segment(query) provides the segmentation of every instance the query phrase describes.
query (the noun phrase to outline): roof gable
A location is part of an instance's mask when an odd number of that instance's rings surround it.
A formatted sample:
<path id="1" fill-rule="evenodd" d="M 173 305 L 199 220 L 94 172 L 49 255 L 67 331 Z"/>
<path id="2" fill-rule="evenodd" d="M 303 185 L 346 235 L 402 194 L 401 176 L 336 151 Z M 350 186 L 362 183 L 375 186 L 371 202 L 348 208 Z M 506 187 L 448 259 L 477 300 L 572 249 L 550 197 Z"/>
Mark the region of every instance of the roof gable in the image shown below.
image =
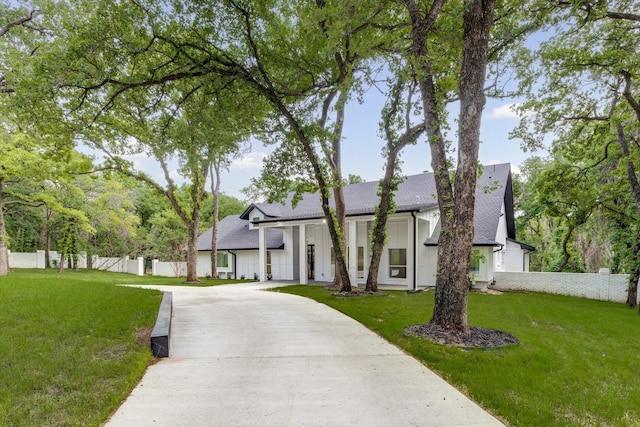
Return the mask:
<path id="1" fill-rule="evenodd" d="M 513 211 L 513 201 L 510 163 L 484 166 L 482 175 L 478 177 L 476 187 L 476 200 L 474 212 L 474 245 L 483 246 L 492 246 L 497 244 L 496 239 L 503 204 L 504 204 L 507 229 L 507 236 L 515 239 L 515 225 Z M 438 222 L 432 236 L 424 242 L 426 246 L 437 245 L 440 233 L 440 222 Z"/>

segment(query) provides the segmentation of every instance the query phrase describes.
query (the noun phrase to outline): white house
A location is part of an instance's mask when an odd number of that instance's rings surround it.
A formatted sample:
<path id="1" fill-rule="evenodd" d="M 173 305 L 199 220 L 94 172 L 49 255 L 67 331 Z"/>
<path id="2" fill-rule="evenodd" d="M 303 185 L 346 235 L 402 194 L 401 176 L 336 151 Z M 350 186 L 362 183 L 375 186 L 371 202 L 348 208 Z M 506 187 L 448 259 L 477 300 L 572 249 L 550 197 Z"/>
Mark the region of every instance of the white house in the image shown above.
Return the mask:
<path id="1" fill-rule="evenodd" d="M 321 207 L 319 194 L 307 193 L 293 209 L 289 200 L 283 204 L 256 203 L 249 206 L 241 215 L 226 217 L 219 223 L 218 250 L 218 273 L 232 277 L 298 281 L 304 285 L 310 281 L 329 282 L 333 280 L 335 264 L 328 229 Z M 434 286 L 437 261 L 437 245 L 440 227 L 435 185 L 432 172 L 407 177 L 400 186 L 395 196 L 397 210 L 388 220 L 388 238 L 382 256 L 378 280 L 381 286 L 412 289 Z M 534 248 L 516 240 L 513 207 L 512 184 L 509 164 L 485 166 L 478 180 L 476 195 L 474 253 L 472 277 L 480 287 L 493 281 L 493 271 L 528 271 L 530 254 Z M 365 284 L 370 256 L 369 235 L 373 224 L 375 207 L 378 202 L 377 190 L 378 181 L 349 185 L 344 188 L 346 207 L 348 268 L 353 286 Z M 202 234 L 199 241 L 199 272 L 210 273 L 211 229 Z"/>

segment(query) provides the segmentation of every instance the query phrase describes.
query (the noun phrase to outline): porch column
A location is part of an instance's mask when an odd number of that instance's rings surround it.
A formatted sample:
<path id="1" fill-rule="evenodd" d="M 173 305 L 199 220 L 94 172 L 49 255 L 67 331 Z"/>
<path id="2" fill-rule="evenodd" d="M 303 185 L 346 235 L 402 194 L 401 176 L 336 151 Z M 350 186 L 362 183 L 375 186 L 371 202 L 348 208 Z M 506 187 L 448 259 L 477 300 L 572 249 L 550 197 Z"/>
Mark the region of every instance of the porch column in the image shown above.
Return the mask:
<path id="1" fill-rule="evenodd" d="M 349 221 L 348 224 L 348 268 L 351 285 L 354 287 L 358 287 L 357 272 L 357 221 Z"/>
<path id="2" fill-rule="evenodd" d="M 416 241 L 416 235 L 417 231 L 414 226 L 414 221 L 416 221 L 413 216 L 412 216 L 407 219 L 408 224 L 407 235 L 408 238 L 407 243 L 407 253 L 406 280 L 408 290 L 414 289 L 415 274 L 414 273 L 414 267 L 416 267 L 416 249 L 415 245 Z"/>
<path id="3" fill-rule="evenodd" d="M 306 237 L 306 225 L 302 223 L 299 227 L 299 276 L 300 284 L 308 284 L 308 277 L 307 273 L 308 267 L 307 248 Z"/>
<path id="4" fill-rule="evenodd" d="M 267 249 L 266 244 L 266 228 L 259 226 L 258 230 L 259 236 L 259 251 L 258 249 L 259 255 L 259 281 L 267 281 L 266 272 L 266 253 Z"/>

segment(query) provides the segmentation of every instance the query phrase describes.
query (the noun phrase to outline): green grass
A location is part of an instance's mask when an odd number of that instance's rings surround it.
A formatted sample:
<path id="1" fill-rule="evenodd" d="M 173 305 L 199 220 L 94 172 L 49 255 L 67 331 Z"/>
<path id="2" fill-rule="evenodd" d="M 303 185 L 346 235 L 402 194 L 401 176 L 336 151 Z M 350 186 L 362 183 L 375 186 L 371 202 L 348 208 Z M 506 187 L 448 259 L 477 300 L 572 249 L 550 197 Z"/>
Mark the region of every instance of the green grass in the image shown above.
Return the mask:
<path id="1" fill-rule="evenodd" d="M 508 293 L 501 295 L 470 294 L 468 315 L 472 325 L 509 331 L 520 339 L 521 345 L 492 350 L 465 350 L 433 344 L 425 340 L 401 335 L 405 326 L 429 322 L 433 306 L 433 291 L 414 294 L 390 292 L 388 297 L 341 298 L 332 296 L 330 291 L 315 286 L 292 286 L 277 291 L 302 295 L 326 304 L 348 315 L 410 353 L 485 408 L 512 426 L 640 426 L 640 387 L 637 376 L 640 365 L 640 318 L 635 311 L 620 304 L 553 295 Z"/>
<path id="2" fill-rule="evenodd" d="M 171 279 L 95 271 L 65 271 L 62 275 L 53 270 L 18 270 L 0 278 L 0 426 L 50 426 L 100 425 L 129 393 L 141 377 L 152 359 L 149 347 L 148 334 L 154 324 L 161 298 L 161 292 L 113 285 L 129 284 L 180 285 L 184 279 Z M 221 283 L 217 281 L 205 281 L 209 285 Z"/>

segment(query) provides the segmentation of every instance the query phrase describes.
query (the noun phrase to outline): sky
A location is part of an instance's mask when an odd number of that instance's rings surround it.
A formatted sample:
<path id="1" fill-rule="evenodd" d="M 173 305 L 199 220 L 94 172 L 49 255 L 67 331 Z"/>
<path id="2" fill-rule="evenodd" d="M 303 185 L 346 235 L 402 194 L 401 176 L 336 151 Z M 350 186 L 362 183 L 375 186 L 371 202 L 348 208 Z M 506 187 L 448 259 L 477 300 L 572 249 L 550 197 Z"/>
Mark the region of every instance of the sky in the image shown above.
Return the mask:
<path id="1" fill-rule="evenodd" d="M 365 94 L 364 103 L 352 102 L 347 107 L 342 147 L 343 153 L 343 177 L 351 174 L 358 175 L 366 181 L 377 181 L 383 176 L 383 160 L 381 152 L 384 142 L 378 135 L 380 111 L 384 103 L 384 97 L 372 89 Z M 479 153 L 480 163 L 485 164 L 511 163 L 513 172 L 518 173 L 518 167 L 526 158 L 540 153 L 524 152 L 521 148 L 521 141 L 509 139 L 508 134 L 519 124 L 519 118 L 511 109 L 512 101 L 488 99 L 483 115 Z M 226 194 L 244 200 L 241 189 L 249 185 L 252 177 L 259 177 L 263 160 L 275 147 L 265 145 L 253 139 L 249 150 L 241 158 L 234 161 L 228 170 L 223 172 L 221 178 L 221 190 Z M 406 147 L 401 155 L 403 175 L 412 175 L 431 170 L 429 148 L 425 138 L 421 138 L 416 145 Z M 146 172 L 161 184 L 165 184 L 164 175 L 154 160 L 142 155 L 128 157 L 133 163 L 135 168 Z M 179 183 L 184 181 L 177 173 L 177 164 L 173 164 L 172 176 Z M 455 124 L 449 134 L 456 146 Z M 451 119 L 455 118 L 455 114 L 451 114 Z"/>

